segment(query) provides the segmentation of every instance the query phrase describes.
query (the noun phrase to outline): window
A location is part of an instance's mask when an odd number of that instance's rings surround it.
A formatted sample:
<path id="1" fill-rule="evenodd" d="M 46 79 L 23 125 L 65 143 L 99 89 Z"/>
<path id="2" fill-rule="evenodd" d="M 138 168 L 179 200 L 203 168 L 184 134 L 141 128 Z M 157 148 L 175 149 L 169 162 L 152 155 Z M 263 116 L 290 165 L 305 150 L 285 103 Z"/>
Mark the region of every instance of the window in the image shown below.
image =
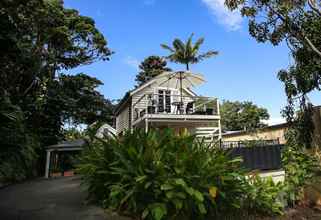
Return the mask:
<path id="1" fill-rule="evenodd" d="M 169 90 L 158 90 L 158 112 L 163 112 L 170 113 L 171 111 L 171 91 Z"/>

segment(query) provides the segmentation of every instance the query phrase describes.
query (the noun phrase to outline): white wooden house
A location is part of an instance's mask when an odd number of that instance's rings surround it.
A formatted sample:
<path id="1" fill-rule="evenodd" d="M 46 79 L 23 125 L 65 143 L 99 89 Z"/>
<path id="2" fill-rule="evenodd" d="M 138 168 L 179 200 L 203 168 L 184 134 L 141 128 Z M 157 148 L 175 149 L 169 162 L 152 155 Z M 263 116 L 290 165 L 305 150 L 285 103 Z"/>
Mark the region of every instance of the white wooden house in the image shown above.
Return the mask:
<path id="1" fill-rule="evenodd" d="M 198 96 L 189 88 L 185 88 L 182 90 L 183 94 L 181 96 L 179 89 L 163 85 L 164 77 L 169 72 L 165 72 L 148 81 L 135 89 L 128 92 L 121 101 L 115 111 L 116 119 L 116 129 L 118 136 L 127 130 L 130 130 L 140 128 L 146 131 L 151 128 L 158 128 L 160 129 L 169 127 L 174 129 L 178 132 L 187 131 L 192 134 L 195 134 L 199 137 L 204 137 L 208 140 L 213 140 L 214 137 L 221 137 L 221 130 L 219 108 L 219 103 L 218 98 Z"/>

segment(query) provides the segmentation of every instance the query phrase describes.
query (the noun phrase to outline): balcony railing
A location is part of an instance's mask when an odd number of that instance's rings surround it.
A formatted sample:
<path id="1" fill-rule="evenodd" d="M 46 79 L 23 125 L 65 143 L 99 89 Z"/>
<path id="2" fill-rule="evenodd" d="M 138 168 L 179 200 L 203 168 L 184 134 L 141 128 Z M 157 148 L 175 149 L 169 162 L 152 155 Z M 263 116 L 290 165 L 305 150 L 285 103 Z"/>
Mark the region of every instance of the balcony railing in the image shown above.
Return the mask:
<path id="1" fill-rule="evenodd" d="M 133 104 L 134 114 L 134 121 L 142 117 L 147 114 L 157 114 L 180 115 L 218 115 L 218 100 L 217 98 L 198 96 L 185 96 L 175 95 L 168 93 L 165 90 L 164 93 L 156 94 L 145 94 Z"/>

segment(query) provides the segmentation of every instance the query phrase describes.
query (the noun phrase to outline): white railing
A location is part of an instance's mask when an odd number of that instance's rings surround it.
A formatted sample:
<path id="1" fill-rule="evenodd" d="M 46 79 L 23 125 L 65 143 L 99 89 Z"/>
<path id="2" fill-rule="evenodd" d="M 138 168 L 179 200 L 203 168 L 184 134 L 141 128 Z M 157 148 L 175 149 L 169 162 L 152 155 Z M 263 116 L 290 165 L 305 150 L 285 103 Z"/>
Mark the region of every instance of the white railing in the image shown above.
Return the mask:
<path id="1" fill-rule="evenodd" d="M 213 97 L 193 96 L 183 96 L 163 93 L 161 94 L 146 94 L 139 98 L 133 105 L 134 115 L 134 121 L 142 117 L 147 114 L 161 114 L 184 115 L 219 115 L 219 104 L 218 99 Z"/>

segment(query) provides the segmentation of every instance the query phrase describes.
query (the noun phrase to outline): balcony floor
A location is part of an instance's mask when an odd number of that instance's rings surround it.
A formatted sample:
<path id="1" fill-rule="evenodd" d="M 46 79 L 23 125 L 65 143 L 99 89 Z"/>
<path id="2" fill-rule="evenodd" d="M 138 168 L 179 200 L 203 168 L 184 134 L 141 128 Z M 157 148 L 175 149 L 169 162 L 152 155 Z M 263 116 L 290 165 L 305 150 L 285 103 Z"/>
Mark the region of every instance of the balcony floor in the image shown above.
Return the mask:
<path id="1" fill-rule="evenodd" d="M 150 122 L 158 122 L 163 124 L 166 123 L 170 124 L 177 123 L 186 123 L 184 124 L 192 123 L 190 124 L 199 123 L 209 123 L 214 122 L 221 119 L 219 115 L 198 115 L 178 114 L 146 114 L 133 122 L 133 126 L 136 126 L 147 121 Z"/>

